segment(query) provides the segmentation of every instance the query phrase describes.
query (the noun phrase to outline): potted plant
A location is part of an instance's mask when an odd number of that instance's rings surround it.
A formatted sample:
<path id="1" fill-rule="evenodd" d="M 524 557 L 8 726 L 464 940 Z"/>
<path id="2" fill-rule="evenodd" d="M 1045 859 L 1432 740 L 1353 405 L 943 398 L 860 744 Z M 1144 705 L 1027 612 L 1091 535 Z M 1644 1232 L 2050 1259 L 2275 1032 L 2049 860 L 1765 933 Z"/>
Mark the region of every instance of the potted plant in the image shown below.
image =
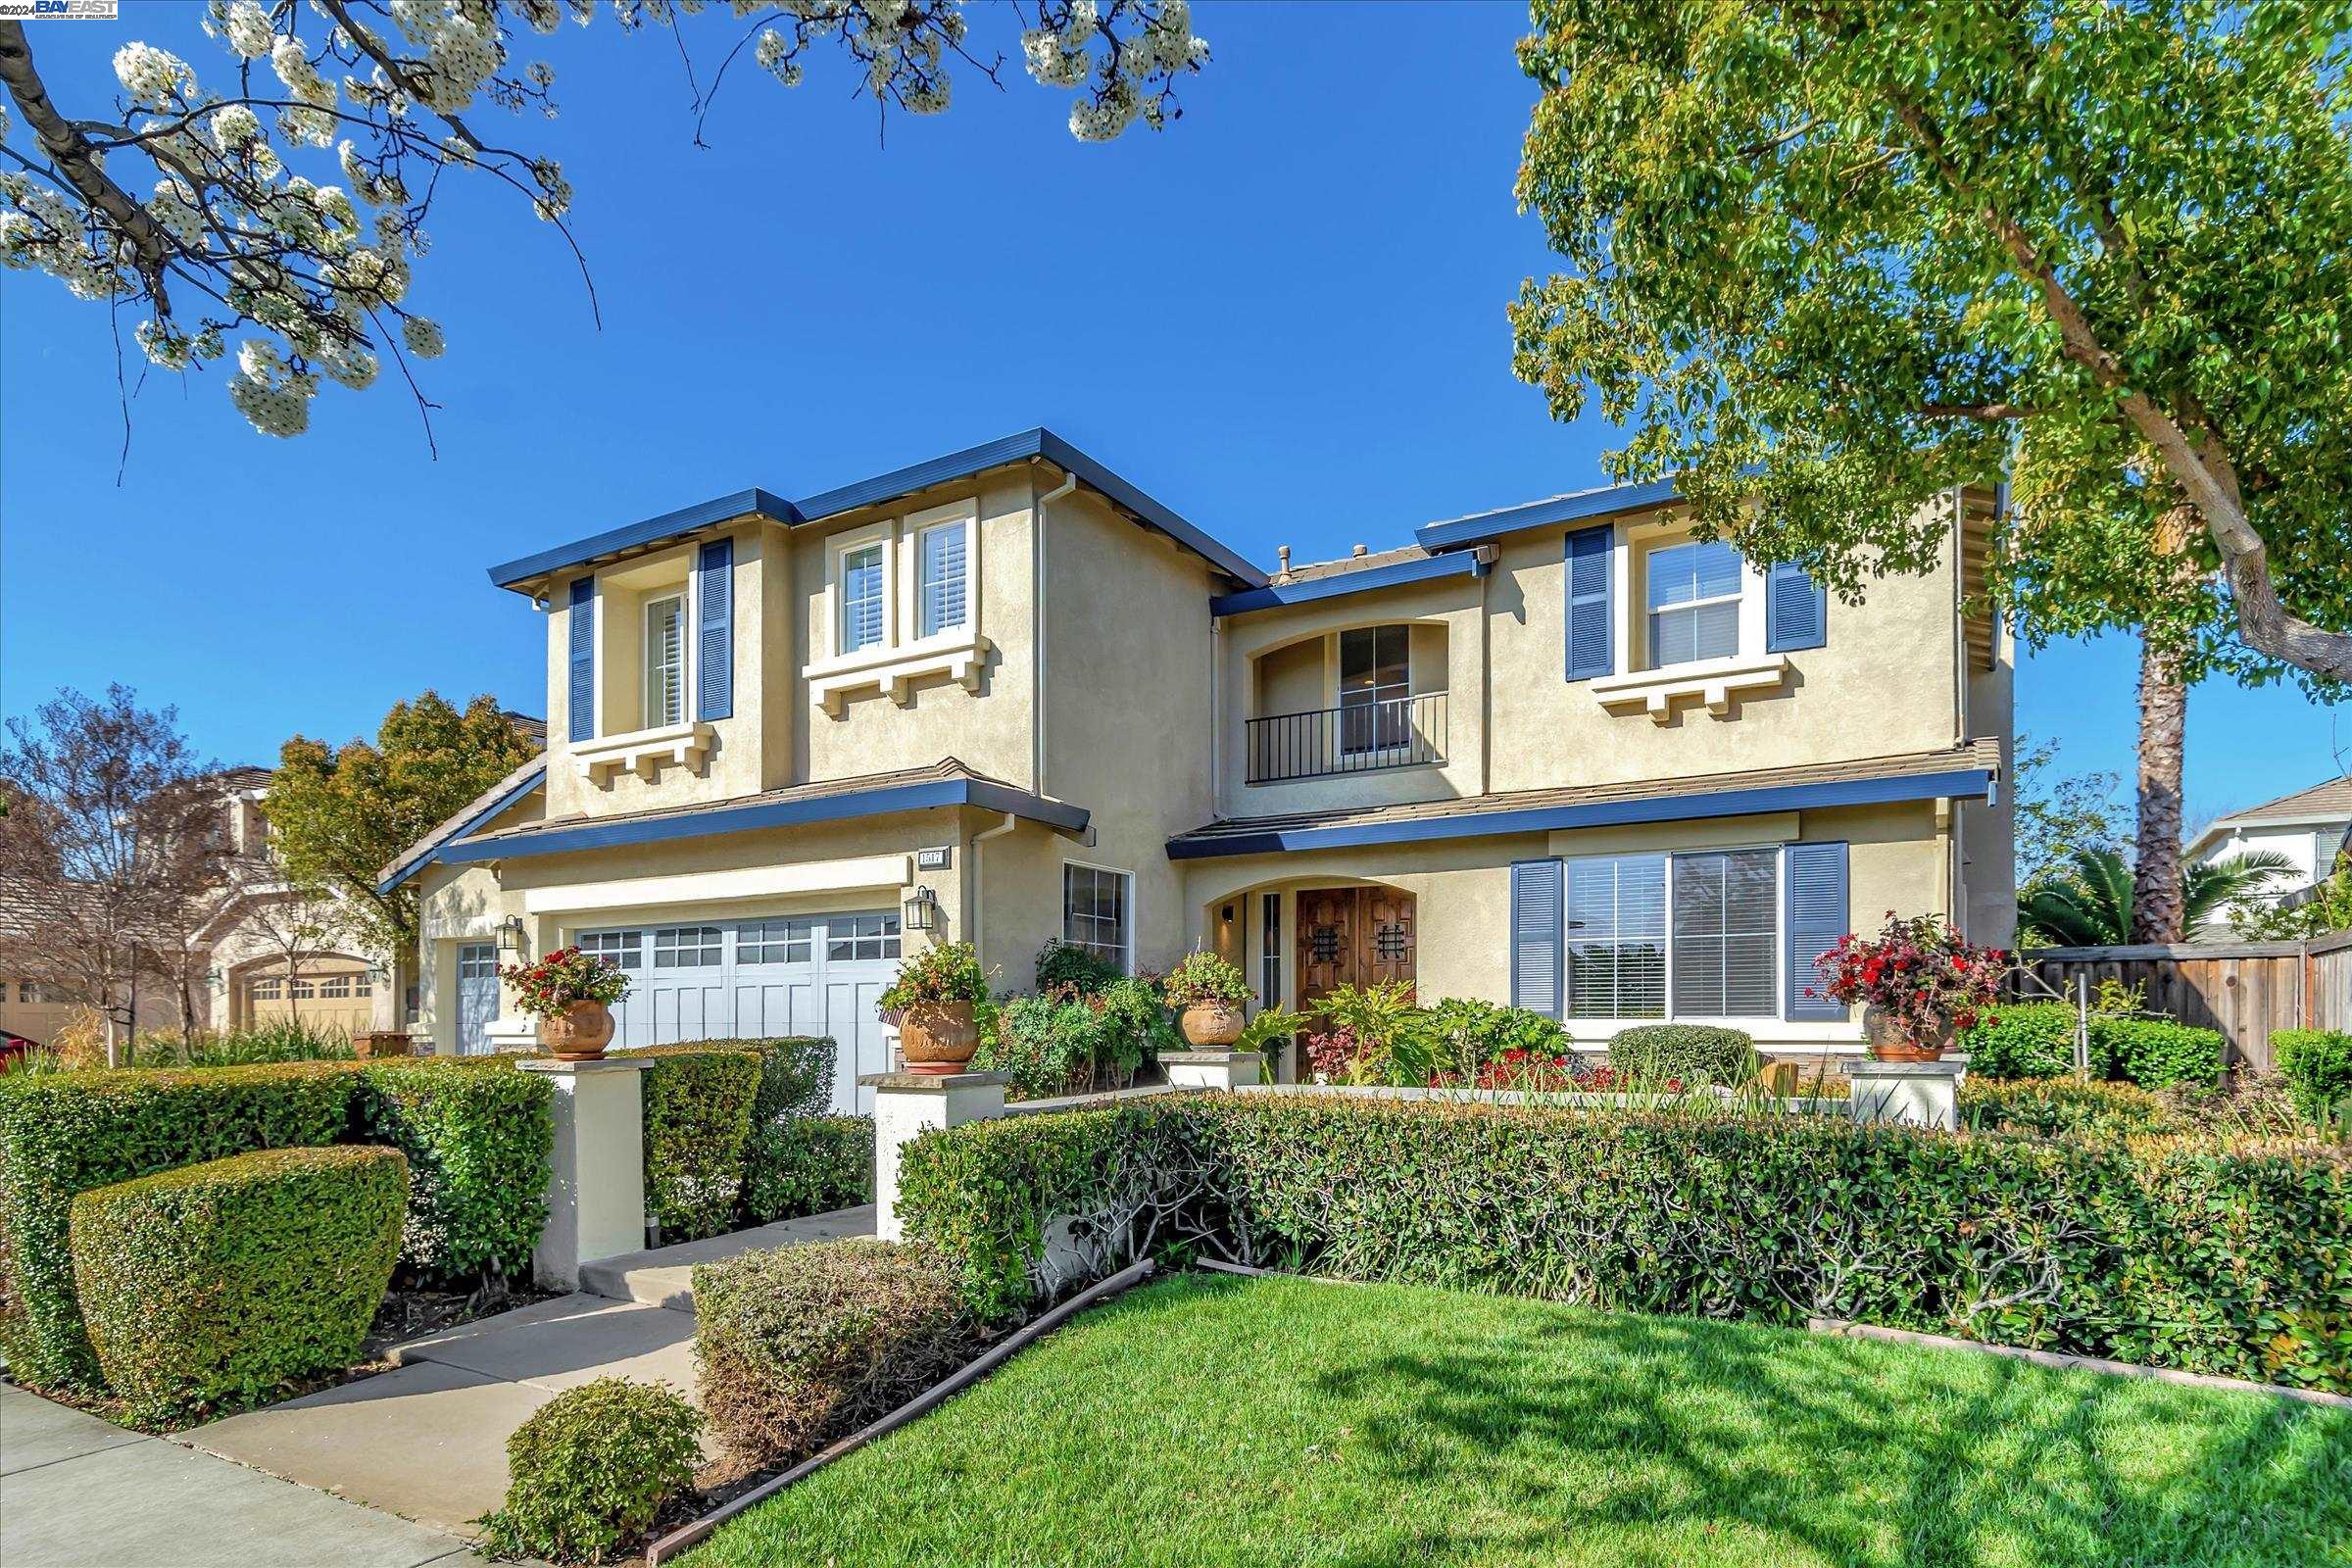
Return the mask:
<path id="1" fill-rule="evenodd" d="M 964 1069 L 978 1046 L 977 1007 L 989 998 L 989 978 L 968 942 L 932 946 L 904 963 L 877 1003 L 883 1018 L 899 1026 L 902 1055 L 908 1071 L 945 1076 Z"/>
<path id="2" fill-rule="evenodd" d="M 1863 1030 L 1874 1059 L 1923 1062 L 1939 1058 L 1955 1034 L 1982 1021 L 1996 1022 L 1986 1011 L 1995 1004 L 2010 956 L 2003 950 L 1972 946 L 1953 934 L 1936 914 L 1901 919 L 1891 911 L 1880 935 L 1866 940 L 1847 934 L 1814 961 L 1823 981 L 1819 991 L 1845 1004 L 1863 1004 Z"/>
<path id="3" fill-rule="evenodd" d="M 500 975 L 516 993 L 516 1005 L 540 1019 L 538 1033 L 542 1047 L 561 1060 L 600 1059 L 614 1030 L 609 1004 L 622 998 L 629 986 L 629 977 L 614 965 L 574 946 L 551 952 L 532 964 L 507 966 Z"/>
<path id="4" fill-rule="evenodd" d="M 1198 950 L 1182 958 L 1164 979 L 1162 989 L 1167 1003 L 1180 1012 L 1179 1029 L 1190 1044 L 1199 1049 L 1227 1049 L 1240 1039 L 1245 1027 L 1244 1004 L 1255 996 L 1241 968 L 1215 954 Z"/>

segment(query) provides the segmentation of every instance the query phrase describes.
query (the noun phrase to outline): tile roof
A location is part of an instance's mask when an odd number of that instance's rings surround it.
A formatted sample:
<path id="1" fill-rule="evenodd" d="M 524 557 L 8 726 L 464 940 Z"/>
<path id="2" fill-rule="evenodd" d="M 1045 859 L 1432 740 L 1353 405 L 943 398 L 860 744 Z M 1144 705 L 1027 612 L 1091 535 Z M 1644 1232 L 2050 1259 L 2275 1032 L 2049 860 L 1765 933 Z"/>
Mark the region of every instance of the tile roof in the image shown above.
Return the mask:
<path id="1" fill-rule="evenodd" d="M 2352 818 L 2352 777 L 2337 777 L 2278 799 L 2241 810 L 2227 813 L 2220 821 L 2231 823 L 2289 822 L 2321 818 Z"/>
<path id="2" fill-rule="evenodd" d="M 1776 795 L 1975 773 L 1996 778 L 2001 768 L 1998 741 L 1986 738 L 1942 751 L 1719 774 L 1523 791 L 1375 808 L 1342 808 L 1217 820 L 1169 840 L 1168 853 L 1178 858 L 1252 853 L 1330 842 L 1381 842 L 1419 836 L 1414 830 L 1443 823 L 1446 836 L 1541 830 L 1599 821 L 1674 820 L 1679 812 L 1655 805 L 1710 797 L 1754 801 L 1739 810 L 1712 809 L 1690 814 L 1728 814 L 1791 808 L 1773 800 Z M 1898 791 L 1886 799 L 1918 798 Z"/>

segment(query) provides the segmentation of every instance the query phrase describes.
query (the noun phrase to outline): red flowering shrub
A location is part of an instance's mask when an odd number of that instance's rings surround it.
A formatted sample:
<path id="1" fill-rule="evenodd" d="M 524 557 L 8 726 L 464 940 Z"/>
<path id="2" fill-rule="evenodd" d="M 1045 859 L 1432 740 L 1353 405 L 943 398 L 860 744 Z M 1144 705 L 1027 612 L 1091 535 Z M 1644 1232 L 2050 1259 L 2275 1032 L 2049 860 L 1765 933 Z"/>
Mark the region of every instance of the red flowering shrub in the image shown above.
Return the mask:
<path id="1" fill-rule="evenodd" d="M 1824 981 L 1818 992 L 1808 986 L 1807 995 L 1825 994 L 1840 1003 L 1873 1004 L 1897 1020 L 1906 1037 L 1917 1042 L 1937 1039 L 1947 1032 L 1999 1021 L 1989 1015 L 2011 956 L 2004 950 L 1973 946 L 1951 933 L 1938 916 L 1931 914 L 1902 919 L 1891 912 L 1878 937 L 1864 940 L 1847 933 L 1814 962 Z"/>
<path id="2" fill-rule="evenodd" d="M 1307 1037 L 1306 1054 L 1309 1068 L 1320 1081 L 1338 1084 L 1359 1084 L 1370 1067 L 1371 1052 L 1366 1042 L 1351 1029 L 1337 1027 Z"/>
<path id="3" fill-rule="evenodd" d="M 1472 1075 L 1450 1070 L 1432 1075 L 1431 1087 L 1556 1093 L 1577 1091 L 1585 1087 L 1576 1058 L 1568 1052 L 1552 1053 L 1514 1047 L 1478 1065 Z"/>
<path id="4" fill-rule="evenodd" d="M 516 1004 L 523 1011 L 545 1018 L 560 1018 L 570 1006 L 583 1002 L 613 1003 L 624 995 L 631 981 L 624 972 L 603 958 L 571 946 L 552 952 L 533 964 L 507 966 L 500 976 L 516 991 Z"/>

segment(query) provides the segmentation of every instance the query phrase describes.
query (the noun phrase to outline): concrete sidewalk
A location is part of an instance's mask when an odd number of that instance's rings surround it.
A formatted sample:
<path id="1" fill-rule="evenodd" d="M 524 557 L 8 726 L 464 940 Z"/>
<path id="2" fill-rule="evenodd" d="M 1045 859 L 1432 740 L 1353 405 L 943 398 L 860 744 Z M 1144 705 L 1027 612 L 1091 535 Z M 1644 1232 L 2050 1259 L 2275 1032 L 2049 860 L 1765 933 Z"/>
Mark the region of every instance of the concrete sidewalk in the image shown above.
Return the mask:
<path id="1" fill-rule="evenodd" d="M 470 1533 L 471 1522 L 502 1504 L 509 1479 L 505 1444 L 515 1428 L 560 1392 L 609 1375 L 666 1384 L 692 1399 L 695 1393 L 691 1265 L 746 1252 L 873 1232 L 870 1205 L 609 1259 L 583 1269 L 583 1291 L 458 1327 L 398 1348 L 393 1370 L 193 1430 L 182 1438 L 210 1453 L 452 1532 Z"/>
<path id="2" fill-rule="evenodd" d="M 0 1562 L 14 1568 L 307 1568 L 330 1562 L 341 1568 L 458 1568 L 486 1562 L 453 1535 L 390 1516 L 157 1438 L 131 1432 L 9 1385 L 0 1385 Z"/>

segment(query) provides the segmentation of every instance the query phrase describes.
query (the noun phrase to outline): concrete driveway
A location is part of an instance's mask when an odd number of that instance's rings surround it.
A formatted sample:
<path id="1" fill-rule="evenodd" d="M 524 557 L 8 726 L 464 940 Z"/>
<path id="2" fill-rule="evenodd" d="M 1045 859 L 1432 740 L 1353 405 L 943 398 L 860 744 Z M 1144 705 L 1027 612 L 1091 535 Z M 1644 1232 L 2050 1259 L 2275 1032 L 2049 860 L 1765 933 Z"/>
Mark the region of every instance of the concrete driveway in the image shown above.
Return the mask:
<path id="1" fill-rule="evenodd" d="M 8 1384 L 0 1384 L 0 1562 L 11 1568 L 122 1568 L 170 1564 L 173 1568 L 309 1568 L 331 1562 L 342 1568 L 455 1568 L 487 1562 L 452 1534 L 382 1513 L 168 1441 L 125 1430 Z"/>

